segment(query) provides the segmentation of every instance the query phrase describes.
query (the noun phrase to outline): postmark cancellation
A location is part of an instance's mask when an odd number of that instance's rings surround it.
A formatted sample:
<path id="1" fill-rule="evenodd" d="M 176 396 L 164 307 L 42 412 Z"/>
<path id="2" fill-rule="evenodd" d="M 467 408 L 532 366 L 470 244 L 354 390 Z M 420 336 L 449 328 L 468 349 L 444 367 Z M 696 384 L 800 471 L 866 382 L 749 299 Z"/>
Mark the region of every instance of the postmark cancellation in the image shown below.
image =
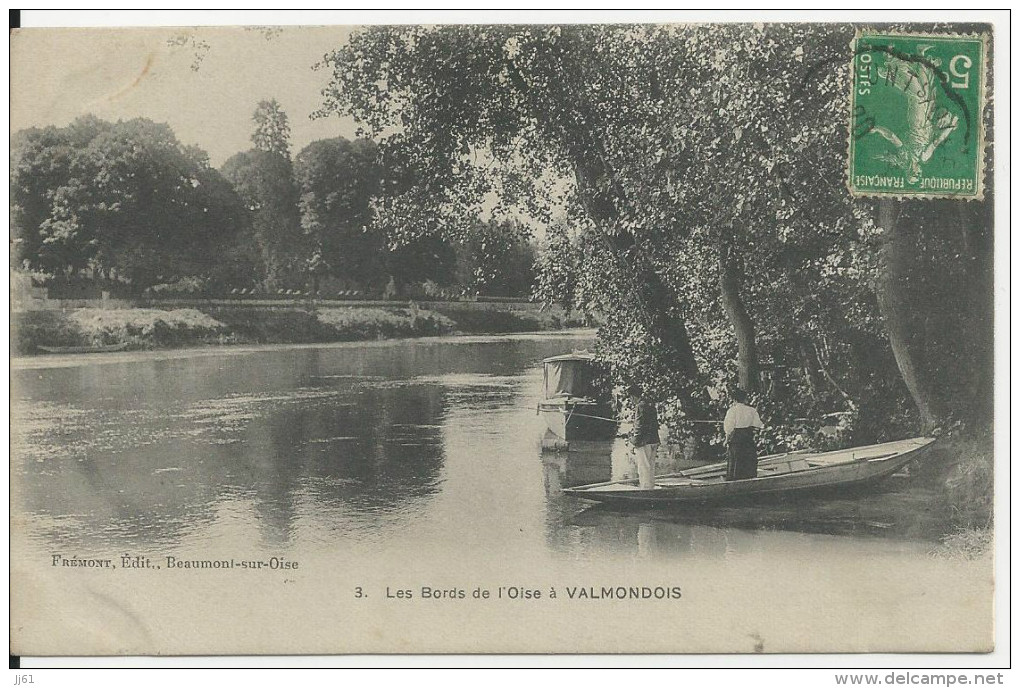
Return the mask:
<path id="1" fill-rule="evenodd" d="M 861 31 L 854 39 L 848 167 L 848 188 L 854 196 L 983 199 L 984 123 L 987 35 L 964 35 L 901 34 Z"/>

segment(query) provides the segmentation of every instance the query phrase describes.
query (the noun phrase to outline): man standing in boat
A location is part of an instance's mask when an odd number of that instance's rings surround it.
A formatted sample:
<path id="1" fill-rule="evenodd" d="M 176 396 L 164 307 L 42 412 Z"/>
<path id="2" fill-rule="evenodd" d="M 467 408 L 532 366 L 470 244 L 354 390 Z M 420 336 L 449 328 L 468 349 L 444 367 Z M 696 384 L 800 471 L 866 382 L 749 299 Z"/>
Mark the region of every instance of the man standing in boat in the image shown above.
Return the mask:
<path id="1" fill-rule="evenodd" d="M 635 383 L 628 390 L 634 414 L 631 440 L 635 450 L 635 459 L 638 469 L 640 489 L 654 489 L 654 476 L 655 458 L 659 442 L 659 426 L 655 404 L 646 399 L 641 386 Z"/>
<path id="2" fill-rule="evenodd" d="M 764 427 L 756 409 L 747 404 L 747 394 L 741 388 L 735 388 L 730 391 L 730 396 L 733 402 L 727 412 L 723 422 L 727 451 L 727 467 L 726 480 L 729 481 L 757 477 L 757 459 L 754 429 Z"/>

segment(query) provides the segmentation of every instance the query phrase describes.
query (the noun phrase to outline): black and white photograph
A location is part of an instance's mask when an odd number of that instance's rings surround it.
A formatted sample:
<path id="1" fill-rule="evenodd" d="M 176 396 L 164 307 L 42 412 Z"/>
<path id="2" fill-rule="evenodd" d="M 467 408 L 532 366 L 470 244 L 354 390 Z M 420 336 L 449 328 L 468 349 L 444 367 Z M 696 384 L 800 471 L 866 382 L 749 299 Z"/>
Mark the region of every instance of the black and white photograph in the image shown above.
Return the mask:
<path id="1" fill-rule="evenodd" d="M 996 568 L 1008 554 L 1008 418 L 1008 357 L 1000 359 L 1008 315 L 1008 163 L 1008 121 L 995 116 L 1010 94 L 994 55 L 1010 42 L 1008 16 L 989 11 L 953 21 L 888 11 L 858 21 L 731 13 L 717 21 L 545 17 L 537 11 L 497 19 L 479 11 L 459 22 L 383 13 L 370 23 L 324 22 L 250 23 L 242 13 L 228 26 L 74 26 L 12 28 L 10 35 L 10 655 L 29 657 L 526 654 L 680 656 L 845 655 L 847 664 L 880 655 L 968 655 L 975 667 L 1002 650 L 996 599 L 1010 592 Z"/>

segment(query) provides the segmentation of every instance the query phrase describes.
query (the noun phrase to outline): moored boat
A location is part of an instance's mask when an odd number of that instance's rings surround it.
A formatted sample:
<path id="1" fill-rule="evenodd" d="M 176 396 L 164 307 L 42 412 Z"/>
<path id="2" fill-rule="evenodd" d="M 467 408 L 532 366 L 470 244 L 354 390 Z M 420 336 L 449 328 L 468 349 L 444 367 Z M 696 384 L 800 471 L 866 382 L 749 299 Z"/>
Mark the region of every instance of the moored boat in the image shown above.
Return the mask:
<path id="1" fill-rule="evenodd" d="M 595 387 L 594 355 L 587 352 L 577 352 L 544 359 L 544 399 L 538 404 L 538 411 L 545 421 L 548 432 L 553 438 L 562 442 L 577 440 L 602 440 L 614 437 L 618 426 L 611 404 L 602 398 Z"/>
<path id="2" fill-rule="evenodd" d="M 636 479 L 612 481 L 564 489 L 565 494 L 591 500 L 622 505 L 647 506 L 662 506 L 689 503 L 732 501 L 788 494 L 798 494 L 860 486 L 878 481 L 891 475 L 928 451 L 936 439 L 928 437 L 910 439 L 828 452 L 801 451 L 762 457 L 759 461 L 757 477 L 733 481 L 725 481 L 726 463 L 717 463 L 685 471 L 656 477 L 654 489 L 640 489 Z"/>

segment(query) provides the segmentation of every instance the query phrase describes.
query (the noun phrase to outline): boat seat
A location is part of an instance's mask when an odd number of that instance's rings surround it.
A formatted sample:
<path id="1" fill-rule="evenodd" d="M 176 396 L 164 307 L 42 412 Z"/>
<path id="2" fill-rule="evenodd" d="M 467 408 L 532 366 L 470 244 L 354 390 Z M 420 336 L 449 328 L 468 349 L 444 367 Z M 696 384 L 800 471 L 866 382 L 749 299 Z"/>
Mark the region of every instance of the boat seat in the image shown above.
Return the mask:
<path id="1" fill-rule="evenodd" d="M 801 458 L 778 462 L 759 467 L 759 475 L 775 475 L 806 470 L 810 467 L 807 461 Z"/>

